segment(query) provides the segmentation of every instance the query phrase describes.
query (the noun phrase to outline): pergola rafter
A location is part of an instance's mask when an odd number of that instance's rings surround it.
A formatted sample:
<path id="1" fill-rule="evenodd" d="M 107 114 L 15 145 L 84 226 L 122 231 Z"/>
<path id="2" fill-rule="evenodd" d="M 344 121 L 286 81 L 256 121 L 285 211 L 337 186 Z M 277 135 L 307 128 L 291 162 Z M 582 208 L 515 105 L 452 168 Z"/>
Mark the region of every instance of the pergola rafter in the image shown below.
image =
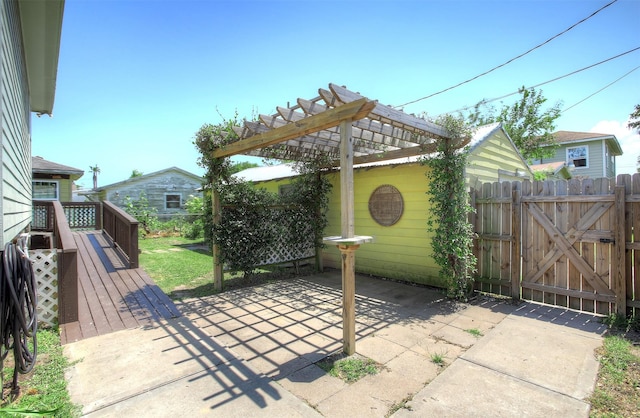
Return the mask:
<path id="1" fill-rule="evenodd" d="M 259 120 L 253 122 L 247 121 L 235 130 L 239 140 L 214 153 L 215 158 L 238 154 L 305 161 L 317 159 L 319 154 L 330 157 L 333 161 L 332 165 L 339 166 L 340 144 L 340 133 L 339 124 L 341 120 L 351 120 L 355 162 L 379 161 L 435 151 L 437 140 L 450 137 L 444 128 L 423 119 L 368 99 L 361 95 L 335 84 L 330 84 L 328 89 L 318 89 L 319 95 L 311 99 L 298 98 L 294 106 L 277 107 L 276 113 L 269 115 L 260 115 Z"/>
<path id="2" fill-rule="evenodd" d="M 234 127 L 238 140 L 214 151 L 212 157 L 221 158 L 238 154 L 260 156 L 268 158 L 299 161 L 330 160 L 333 166 L 340 166 L 341 224 L 341 237 L 325 237 L 324 243 L 336 245 L 342 254 L 344 353 L 353 354 L 355 350 L 355 251 L 362 243 L 371 242 L 371 237 L 355 236 L 353 169 L 354 164 L 386 160 L 436 152 L 438 140 L 450 140 L 452 135 L 442 127 L 417 117 L 378 103 L 338 85 L 330 84 L 328 89 L 318 89 L 319 95 L 309 100 L 299 98 L 294 106 L 278 107 L 274 115 L 260 115 L 259 121 L 245 121 L 243 125 Z M 217 248 L 214 243 L 214 284 L 217 289 L 222 289 L 222 269 Z M 220 216 L 220 205 L 216 187 L 212 187 L 214 223 Z M 459 140 L 458 147 L 466 145 L 470 139 Z"/>

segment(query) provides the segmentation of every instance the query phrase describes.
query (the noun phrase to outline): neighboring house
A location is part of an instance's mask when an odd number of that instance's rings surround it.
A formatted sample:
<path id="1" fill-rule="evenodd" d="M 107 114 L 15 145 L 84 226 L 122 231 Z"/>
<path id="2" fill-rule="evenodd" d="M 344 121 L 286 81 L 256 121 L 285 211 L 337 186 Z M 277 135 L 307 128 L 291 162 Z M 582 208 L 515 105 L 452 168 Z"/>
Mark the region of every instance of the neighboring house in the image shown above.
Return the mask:
<path id="1" fill-rule="evenodd" d="M 544 173 L 545 177 L 543 178 L 546 180 L 567 180 L 572 178 L 571 170 L 567 164 L 563 161 L 556 162 L 531 165 L 530 168 L 535 173 Z"/>
<path id="2" fill-rule="evenodd" d="M 33 200 L 56 200 L 64 202 L 69 202 L 73 201 L 73 183 L 83 175 L 84 171 L 71 167 L 45 160 L 41 157 L 32 157 L 32 180 Z"/>
<path id="3" fill-rule="evenodd" d="M 0 4 L 0 124 L 1 143 L 0 186 L 2 192 L 0 225 L 3 245 L 28 229 L 32 214 L 32 206 L 31 111 L 40 114 L 51 114 L 54 100 L 64 4 L 64 0 L 32 1 L 8 1 L 2 0 Z"/>
<path id="4" fill-rule="evenodd" d="M 469 186 L 474 187 L 479 183 L 500 181 L 520 181 L 533 178 L 533 174 L 528 165 L 509 136 L 500 123 L 494 123 L 477 128 L 469 145 L 470 149 L 465 174 Z"/>
<path id="5" fill-rule="evenodd" d="M 355 229 L 357 235 L 374 236 L 374 243 L 364 244 L 358 249 L 356 257 L 356 271 L 378 276 L 444 287 L 438 276 L 439 268 L 432 259 L 431 237 L 427 230 L 427 221 L 429 212 L 428 191 L 429 185 L 425 173 L 429 169 L 420 163 L 420 156 L 358 165 L 354 169 Z M 472 187 L 480 182 L 531 179 L 533 174 L 500 124 L 494 124 L 477 129 L 471 142 L 467 168 L 465 174 L 468 182 Z M 290 182 L 291 166 L 271 166 L 247 169 L 235 175 L 272 192 L 278 192 Z M 324 236 L 340 235 L 341 228 L 340 197 L 340 171 L 334 170 L 326 174 L 333 186 L 329 199 L 328 224 Z M 341 253 L 334 247 L 326 247 L 323 252 L 323 265 L 334 268 L 341 268 Z"/>
<path id="6" fill-rule="evenodd" d="M 586 178 L 600 178 L 604 177 L 613 179 L 616 175 L 616 164 L 615 157 L 623 154 L 622 149 L 615 135 L 596 133 L 592 133 L 565 131 L 558 131 L 553 134 L 559 146 L 554 156 L 538 162 L 541 164 L 555 162 L 564 162 L 571 172 L 573 177 Z"/>
<path id="7" fill-rule="evenodd" d="M 128 198 L 134 201 L 139 200 L 143 194 L 147 200 L 149 207 L 155 208 L 158 214 L 171 214 L 184 212 L 184 203 L 192 196 L 202 197 L 201 191 L 203 178 L 199 176 L 176 167 L 166 169 L 136 177 L 133 177 L 123 181 L 100 187 L 94 190 L 82 192 L 88 199 L 94 201 L 108 201 L 120 207 L 124 207 Z"/>

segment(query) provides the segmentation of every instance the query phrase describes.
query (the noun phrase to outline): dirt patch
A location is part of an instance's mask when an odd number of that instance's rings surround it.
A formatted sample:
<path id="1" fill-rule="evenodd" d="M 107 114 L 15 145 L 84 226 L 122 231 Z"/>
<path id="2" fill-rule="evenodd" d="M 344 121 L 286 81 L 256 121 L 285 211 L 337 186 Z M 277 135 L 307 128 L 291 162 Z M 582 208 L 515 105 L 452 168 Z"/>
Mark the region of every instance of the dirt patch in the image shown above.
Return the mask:
<path id="1" fill-rule="evenodd" d="M 18 373 L 18 389 L 17 393 L 13 393 L 13 372 L 15 363 L 12 354 L 11 354 L 4 359 L 3 366 L 2 400 L 0 402 L 0 407 L 6 406 L 18 400 L 22 395 L 34 395 L 35 389 L 27 387 L 29 386 L 24 382 L 29 382 L 34 372 L 33 368 L 29 373 L 23 374 Z M 37 359 L 36 358 L 37 363 L 46 364 L 49 360 L 49 353 L 38 354 Z"/>

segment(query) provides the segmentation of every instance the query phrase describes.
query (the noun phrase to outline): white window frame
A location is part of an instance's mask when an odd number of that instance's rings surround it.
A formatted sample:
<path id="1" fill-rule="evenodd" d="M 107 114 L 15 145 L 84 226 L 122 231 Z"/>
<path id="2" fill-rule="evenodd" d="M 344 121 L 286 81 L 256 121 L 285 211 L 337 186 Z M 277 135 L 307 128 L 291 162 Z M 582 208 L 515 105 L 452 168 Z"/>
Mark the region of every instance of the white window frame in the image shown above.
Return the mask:
<path id="1" fill-rule="evenodd" d="M 589 168 L 589 149 L 588 145 L 578 145 L 580 146 L 566 147 L 566 160 L 568 165 L 574 165 L 575 169 L 584 169 Z M 585 158 L 585 166 L 579 166 L 574 163 L 574 160 Z M 574 150 L 582 149 L 580 148 L 584 149 L 584 156 L 581 151 L 578 155 Z"/>
<path id="2" fill-rule="evenodd" d="M 165 210 L 176 210 L 181 208 L 182 206 L 182 194 L 180 193 L 165 193 L 164 196 L 164 202 Z M 168 203 L 167 198 L 170 196 L 179 196 L 178 207 L 168 207 Z"/>
<path id="3" fill-rule="evenodd" d="M 36 200 L 53 201 L 60 200 L 60 185 L 58 181 L 41 179 L 32 180 L 32 200 Z M 55 198 L 48 198 L 36 197 L 35 195 L 36 183 L 49 184 L 55 184 Z"/>

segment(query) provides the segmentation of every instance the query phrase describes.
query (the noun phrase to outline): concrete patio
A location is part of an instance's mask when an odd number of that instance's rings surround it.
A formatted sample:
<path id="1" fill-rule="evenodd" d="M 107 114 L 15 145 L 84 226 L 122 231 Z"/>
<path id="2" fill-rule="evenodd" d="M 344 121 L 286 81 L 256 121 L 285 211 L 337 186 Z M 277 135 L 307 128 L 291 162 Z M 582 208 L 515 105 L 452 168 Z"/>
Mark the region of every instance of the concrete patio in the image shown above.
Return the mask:
<path id="1" fill-rule="evenodd" d="M 356 352 L 379 363 L 383 369 L 350 385 L 327 374 L 314 363 L 342 349 L 340 271 L 321 275 L 278 281 L 177 303 L 183 316 L 154 327 L 127 330 L 66 345 L 65 352 L 71 361 L 81 360 L 69 372 L 69 386 L 73 401 L 84 404 L 84 413 L 90 416 L 111 416 L 133 414 L 140 416 L 210 415 L 227 416 L 370 416 L 374 417 L 397 416 L 588 416 L 589 404 L 585 400 L 593 390 L 598 364 L 592 351 L 600 345 L 605 328 L 595 316 L 527 303 L 517 305 L 483 296 L 471 304 L 453 303 L 436 290 L 357 275 Z M 433 354 L 444 357 L 443 367 L 432 361 Z M 477 330 L 483 335 L 475 336 L 469 330 Z"/>

